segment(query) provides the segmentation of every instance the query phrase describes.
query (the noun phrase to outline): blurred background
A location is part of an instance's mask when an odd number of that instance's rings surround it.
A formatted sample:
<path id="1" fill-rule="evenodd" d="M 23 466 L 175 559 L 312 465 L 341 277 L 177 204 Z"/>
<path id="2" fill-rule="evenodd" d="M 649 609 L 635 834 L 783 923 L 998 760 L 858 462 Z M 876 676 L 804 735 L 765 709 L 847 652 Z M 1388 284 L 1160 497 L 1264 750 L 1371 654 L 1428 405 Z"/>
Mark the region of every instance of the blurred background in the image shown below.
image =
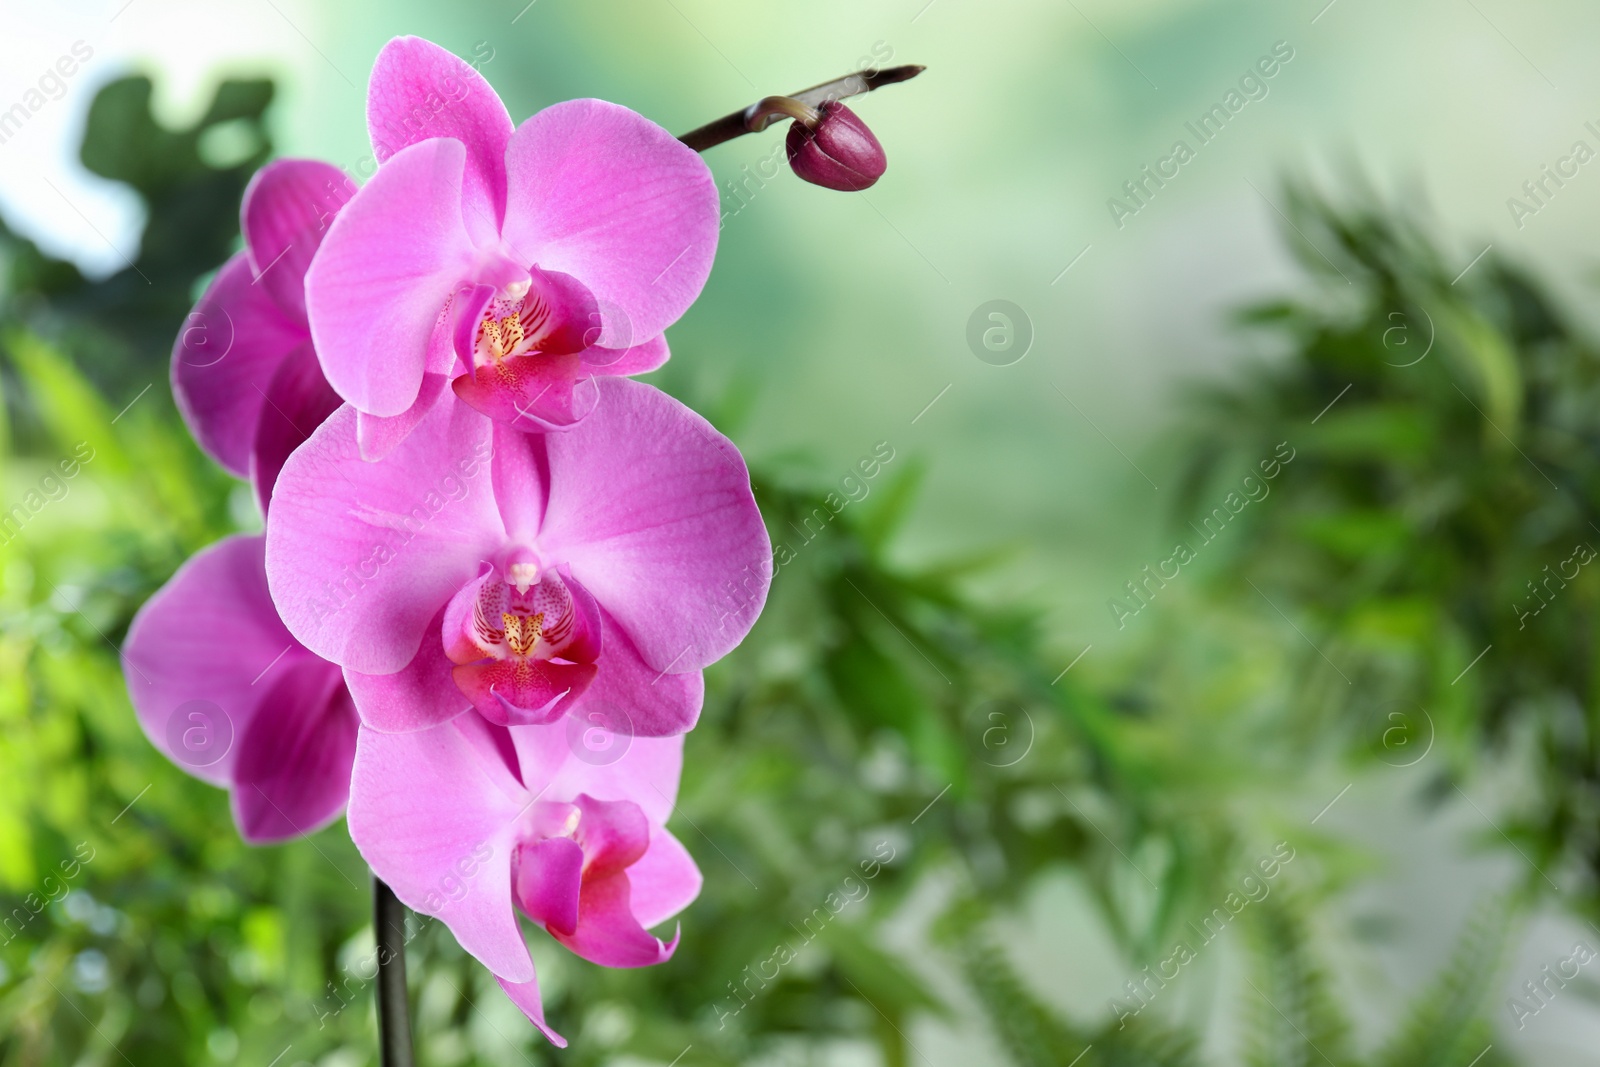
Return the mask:
<path id="1" fill-rule="evenodd" d="M 420 922 L 409 958 L 420 1064 L 1181 1064 L 1584 1065 L 1600 1063 L 1600 567 L 1600 376 L 1592 235 L 1600 231 L 1600 11 L 1576 0 L 1289 0 L 1042 0 L 757 4 L 718 0 L 413 0 L 0 3 L 0 510 L 23 506 L 27 520 L 0 540 L 0 1064 L 375 1064 L 367 878 L 341 823 L 300 844 L 257 851 L 238 843 L 223 794 L 182 775 L 143 740 L 125 696 L 115 652 L 136 607 L 196 548 L 260 522 L 252 496 L 197 452 L 167 388 L 167 354 L 194 297 L 237 243 L 238 200 L 251 173 L 273 155 L 319 156 L 368 176 L 363 94 L 373 55 L 394 34 L 427 36 L 477 65 L 519 119 L 562 98 L 604 96 L 681 133 L 756 99 L 860 69 L 921 62 L 929 71 L 858 102 L 890 157 L 886 177 L 860 195 L 760 175 L 781 134 L 747 137 L 706 154 L 724 192 L 721 250 L 705 294 L 670 334 L 675 359 L 650 379 L 709 416 L 746 451 L 774 540 L 791 548 L 757 630 L 708 676 L 708 709 L 689 742 L 678 833 L 708 879 L 671 963 L 644 971 L 601 971 L 535 940 L 548 1014 L 574 1047 L 550 1050 L 442 929 Z M 804 941 L 797 958 L 767 978 L 777 946 Z M 812 939 L 797 932 L 821 907 L 834 915 Z"/>

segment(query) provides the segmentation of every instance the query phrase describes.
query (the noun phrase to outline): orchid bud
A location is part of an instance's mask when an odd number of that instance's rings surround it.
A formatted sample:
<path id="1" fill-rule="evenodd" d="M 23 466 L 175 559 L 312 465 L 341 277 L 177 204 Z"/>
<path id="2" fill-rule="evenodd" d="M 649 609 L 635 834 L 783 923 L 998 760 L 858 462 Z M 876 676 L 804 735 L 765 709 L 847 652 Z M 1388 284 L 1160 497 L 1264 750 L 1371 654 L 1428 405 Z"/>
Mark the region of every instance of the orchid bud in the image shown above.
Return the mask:
<path id="1" fill-rule="evenodd" d="M 801 121 L 794 122 L 787 134 L 787 156 L 795 174 L 808 182 L 840 191 L 861 191 L 873 185 L 886 169 L 886 156 L 876 137 L 854 112 L 838 101 L 827 101 L 819 107 L 820 118 L 810 126 Z"/>

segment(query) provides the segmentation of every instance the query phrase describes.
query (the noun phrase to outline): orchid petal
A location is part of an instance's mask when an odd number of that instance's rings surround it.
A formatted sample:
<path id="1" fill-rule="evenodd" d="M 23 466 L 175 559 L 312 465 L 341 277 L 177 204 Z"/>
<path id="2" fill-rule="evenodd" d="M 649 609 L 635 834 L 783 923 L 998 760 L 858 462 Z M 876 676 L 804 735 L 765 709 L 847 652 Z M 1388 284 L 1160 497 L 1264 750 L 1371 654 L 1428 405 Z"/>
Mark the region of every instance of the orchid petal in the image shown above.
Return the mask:
<path id="1" fill-rule="evenodd" d="M 501 726 L 545 725 L 564 716 L 590 685 L 596 674 L 595 665 L 559 663 L 547 660 L 514 660 L 506 659 L 454 666 L 451 673 L 456 685 L 487 720 Z"/>
<path id="2" fill-rule="evenodd" d="M 384 733 L 402 733 L 431 728 L 456 717 L 472 705 L 454 682 L 450 674 L 452 666 L 441 643 L 433 638 L 444 612 L 442 608 L 422 640 L 415 656 L 405 668 L 392 674 L 372 675 L 345 670 L 345 678 L 363 725 Z"/>
<path id="3" fill-rule="evenodd" d="M 280 363 L 264 393 L 251 454 L 251 476 L 263 514 L 267 512 L 274 484 L 283 465 L 291 455 L 342 403 L 324 378 L 314 350 L 308 342 L 292 350 Z"/>
<path id="4" fill-rule="evenodd" d="M 570 936 L 554 930 L 550 931 L 553 938 L 584 959 L 607 967 L 626 968 L 654 965 L 670 958 L 679 942 L 676 933 L 670 943 L 664 944 L 645 930 L 635 917 L 630 906 L 630 880 L 627 872 L 619 870 L 614 873 L 585 877 L 577 928 Z"/>
<path id="5" fill-rule="evenodd" d="M 509 357 L 497 364 L 479 366 L 471 376 L 458 377 L 453 384 L 454 391 L 461 400 L 495 421 L 528 433 L 565 430 L 589 415 L 598 403 L 598 394 L 585 377 L 580 379 L 581 361 L 577 354 L 545 355 L 536 353 Z"/>
<path id="6" fill-rule="evenodd" d="M 513 904 L 511 864 L 515 841 L 515 822 L 527 804 L 527 794 L 502 761 L 492 757 L 493 745 L 483 735 L 495 729 L 472 714 L 427 730 L 404 734 L 383 734 L 363 727 L 359 736 L 347 819 L 352 839 L 370 867 L 408 907 L 446 922 L 463 948 L 501 978 L 516 983 L 533 981 L 535 971 L 517 922 Z"/>
<path id="7" fill-rule="evenodd" d="M 443 396 L 454 371 L 455 357 L 451 344 L 448 314 L 441 314 L 430 337 L 426 369 L 416 398 L 407 410 L 397 415 L 381 416 L 359 411 L 357 418 L 357 436 L 362 458 L 369 461 L 381 460 L 395 449 Z"/>
<path id="8" fill-rule="evenodd" d="M 451 137 L 465 146 L 466 166 L 461 193 L 466 228 L 480 244 L 497 236 L 506 208 L 505 152 L 514 126 L 499 96 L 476 69 L 460 58 L 428 40 L 409 36 L 391 39 L 377 55 L 369 83 L 367 111 L 369 133 L 380 165 L 407 147 L 430 138 Z"/>
<path id="9" fill-rule="evenodd" d="M 358 189 L 346 174 L 333 164 L 307 159 L 279 159 L 257 170 L 246 189 L 241 206 L 241 227 L 256 282 L 267 290 L 287 319 L 304 328 L 307 323 L 304 287 L 306 272 L 333 217 Z"/>
<path id="10" fill-rule="evenodd" d="M 495 498 L 508 539 L 513 543 L 531 544 L 537 535 L 542 519 L 549 480 L 548 463 L 542 436 L 523 433 L 497 422 L 493 430 L 494 453 L 491 468 Z"/>
<path id="11" fill-rule="evenodd" d="M 685 847 L 667 829 L 657 826 L 651 830 L 649 847 L 643 856 L 628 869 L 631 892 L 631 908 L 641 925 L 649 929 L 679 913 L 697 898 L 703 882 L 699 869 Z"/>
<path id="12" fill-rule="evenodd" d="M 582 353 L 583 367 L 591 372 L 617 376 L 630 376 L 644 373 L 657 369 L 668 361 L 670 354 L 665 335 L 662 334 L 627 348 L 619 349 L 592 347 Z"/>
<path id="13" fill-rule="evenodd" d="M 551 486 L 539 540 L 540 551 L 565 563 L 627 633 L 647 664 L 659 671 L 689 672 L 714 662 L 738 644 L 759 614 L 771 580 L 772 552 L 743 460 L 734 446 L 694 412 L 654 388 L 628 379 L 597 379 L 602 401 L 594 414 L 565 433 L 547 436 Z"/>
<path id="14" fill-rule="evenodd" d="M 584 850 L 574 840 L 564 837 L 550 837 L 518 849 L 513 876 L 517 902 L 527 915 L 551 931 L 572 934 L 578 924 L 582 876 L 585 860 Z"/>
<path id="15" fill-rule="evenodd" d="M 245 841 L 256 844 L 278 842 L 309 834 L 331 823 L 343 810 L 349 796 L 351 769 L 356 749 L 358 718 L 335 665 L 305 657 L 285 666 L 278 666 L 258 712 L 238 741 L 239 753 L 235 766 L 232 802 L 235 820 Z"/>
<path id="16" fill-rule="evenodd" d="M 567 1041 L 547 1025 L 544 1018 L 541 998 L 536 980 L 519 983 L 509 982 L 504 978 L 497 977 L 500 986 L 507 996 L 544 1035 L 557 1048 L 567 1048 Z"/>
<path id="17" fill-rule="evenodd" d="M 682 765 L 683 736 L 659 738 L 617 737 L 617 743 L 623 747 L 620 755 L 608 762 L 590 762 L 579 758 L 572 747 L 571 723 L 558 721 L 548 725 L 512 727 L 509 732 L 515 747 L 524 780 L 535 793 L 544 788 L 546 797 L 557 798 L 586 794 L 599 801 L 630 801 L 639 806 L 653 827 L 663 825 L 674 811 Z"/>
<path id="18" fill-rule="evenodd" d="M 202 550 L 180 567 L 171 579 L 147 601 L 132 620 L 121 654 L 131 699 L 144 732 L 157 748 L 198 778 L 223 786 L 230 784 L 239 746 L 268 694 L 268 687 L 252 685 L 262 671 L 276 664 L 280 669 L 310 658 L 280 621 L 269 594 L 263 566 L 263 538 L 236 534 Z M 189 736 L 183 728 L 174 730 L 170 721 L 194 701 L 196 744 L 192 750 L 174 750 L 172 738 Z M 231 745 L 219 754 L 207 749 L 214 735 L 232 737 Z"/>
<path id="19" fill-rule="evenodd" d="M 716 185 L 703 159 L 667 131 L 625 107 L 598 100 L 573 100 L 548 107 L 522 124 L 512 136 L 506 154 L 508 203 L 502 237 L 522 262 L 573 275 L 592 291 L 602 311 L 604 332 L 595 343 L 625 348 L 634 337 L 652 337 L 677 320 L 696 298 L 709 275 L 718 237 L 719 207 Z"/>
<path id="20" fill-rule="evenodd" d="M 306 330 L 287 319 L 264 287 L 254 284 L 247 254 L 238 253 L 225 263 L 185 321 L 172 350 L 171 383 L 179 412 L 203 449 L 234 476 L 249 476 L 252 447 L 266 392 L 286 355 L 309 340 Z"/>
<path id="21" fill-rule="evenodd" d="M 328 379 L 339 394 L 363 411 L 382 416 L 400 415 L 414 404 L 427 369 L 430 343 L 439 315 L 472 262 L 473 246 L 461 217 L 461 185 L 466 152 L 461 143 L 444 137 L 411 144 L 391 157 L 335 218 L 307 275 L 306 290 L 311 332 Z"/>
<path id="22" fill-rule="evenodd" d="M 644 662 L 627 633 L 601 609 L 604 656 L 599 662 L 600 672 L 577 708 L 580 718 L 598 710 L 607 724 L 618 716 L 624 716 L 635 737 L 668 737 L 685 733 L 695 725 L 702 707 L 704 692 L 703 676 L 699 670 L 671 674 L 653 669 Z"/>
<path id="23" fill-rule="evenodd" d="M 280 474 L 267 536 L 267 571 L 275 602 L 291 632 L 316 654 L 362 674 L 393 674 L 412 662 L 439 609 L 478 572 L 479 561 L 499 547 L 505 538 L 487 475 L 491 424 L 460 404 L 440 403 L 387 459 L 376 463 L 363 462 L 357 448 L 355 411 L 348 406 L 332 415 L 288 461 Z"/>
<path id="24" fill-rule="evenodd" d="M 627 801 L 601 801 L 585 794 L 578 794 L 572 802 L 580 813 L 574 837 L 582 847 L 586 876 L 601 876 L 624 870 L 643 856 L 648 846 L 650 825 L 637 804 Z"/>

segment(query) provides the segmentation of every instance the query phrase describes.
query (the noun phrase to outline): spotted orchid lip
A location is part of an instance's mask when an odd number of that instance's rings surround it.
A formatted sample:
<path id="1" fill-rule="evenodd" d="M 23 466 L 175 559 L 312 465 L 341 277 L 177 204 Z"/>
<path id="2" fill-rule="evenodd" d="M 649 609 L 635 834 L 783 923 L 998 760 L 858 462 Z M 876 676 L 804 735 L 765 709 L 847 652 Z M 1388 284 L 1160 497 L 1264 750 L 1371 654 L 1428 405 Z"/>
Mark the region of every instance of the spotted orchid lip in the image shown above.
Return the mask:
<path id="1" fill-rule="evenodd" d="M 541 566 L 536 550 L 517 545 L 498 554 L 499 562 L 458 593 L 444 621 L 445 653 L 454 664 L 451 674 L 456 686 L 489 721 L 502 725 L 545 724 L 564 714 L 586 690 L 598 672 L 596 662 L 600 653 L 598 612 L 585 592 L 557 568 Z"/>

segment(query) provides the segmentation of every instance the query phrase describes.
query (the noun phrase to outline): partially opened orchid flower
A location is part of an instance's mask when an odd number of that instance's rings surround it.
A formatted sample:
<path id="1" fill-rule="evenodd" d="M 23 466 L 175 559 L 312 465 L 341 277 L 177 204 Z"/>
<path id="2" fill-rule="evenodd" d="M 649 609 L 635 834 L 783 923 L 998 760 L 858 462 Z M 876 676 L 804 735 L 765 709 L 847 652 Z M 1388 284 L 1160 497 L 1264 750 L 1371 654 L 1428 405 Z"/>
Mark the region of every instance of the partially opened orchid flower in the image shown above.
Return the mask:
<path id="1" fill-rule="evenodd" d="M 658 367 L 669 355 L 662 331 L 688 308 L 709 276 L 719 228 L 718 193 L 709 170 L 697 154 L 660 127 L 624 107 L 598 100 L 572 100 L 545 109 L 515 128 L 501 100 L 473 67 L 430 42 L 405 36 L 389 42 L 376 60 L 369 87 L 368 122 L 380 168 L 335 221 L 308 275 L 308 306 L 313 337 L 329 382 L 358 411 L 357 434 L 363 456 L 377 459 L 397 445 L 453 382 L 455 393 L 487 416 L 526 431 L 562 429 L 585 417 L 599 399 L 594 377 L 638 374 Z"/>
<path id="2" fill-rule="evenodd" d="M 500 725 L 549 724 L 584 702 L 640 736 L 668 736 L 692 727 L 704 696 L 700 670 L 738 645 L 760 611 L 771 579 L 771 549 L 742 459 L 733 445 L 696 414 L 656 389 L 624 379 L 605 378 L 598 385 L 602 402 L 592 415 L 566 433 L 529 435 L 490 421 L 453 397 L 442 399 L 388 457 L 374 464 L 360 459 L 356 413 L 347 406 L 335 414 L 285 465 L 267 534 L 267 567 L 273 595 L 290 630 L 310 649 L 343 667 L 364 724 L 388 733 L 424 729 L 453 718 L 469 705 Z"/>
<path id="3" fill-rule="evenodd" d="M 234 821 L 245 840 L 260 845 L 306 835 L 332 822 L 346 806 L 359 721 L 338 667 L 313 655 L 293 639 L 279 618 L 268 592 L 261 536 L 233 536 L 207 548 L 187 562 L 135 615 L 122 651 L 124 676 L 142 728 L 155 746 L 196 777 L 230 790 Z"/>
<path id="4" fill-rule="evenodd" d="M 517 919 L 519 912 L 540 925 L 560 943 L 587 960 L 610 967 L 638 967 L 668 960 L 678 942 L 663 943 L 646 931 L 677 914 L 697 897 L 702 879 L 692 857 L 663 826 L 675 802 L 682 761 L 682 738 L 635 739 L 620 757 L 604 766 L 579 757 L 562 726 L 501 728 L 466 715 L 424 731 L 397 736 L 361 729 L 348 820 L 352 838 L 373 871 L 409 908 L 445 921 L 463 948 L 491 970 L 509 997 L 554 1044 L 565 1047 L 566 1041 L 546 1024 L 533 963 Z"/>
<path id="5" fill-rule="evenodd" d="M 323 376 L 311 342 L 304 290 L 305 273 L 333 217 L 356 188 L 339 168 L 318 161 L 291 159 L 272 162 L 256 173 L 242 198 L 241 225 L 246 247 L 226 262 L 187 318 L 172 352 L 171 381 L 178 408 L 200 445 L 229 472 L 252 481 L 265 511 L 277 474 L 290 453 L 341 403 Z"/>

